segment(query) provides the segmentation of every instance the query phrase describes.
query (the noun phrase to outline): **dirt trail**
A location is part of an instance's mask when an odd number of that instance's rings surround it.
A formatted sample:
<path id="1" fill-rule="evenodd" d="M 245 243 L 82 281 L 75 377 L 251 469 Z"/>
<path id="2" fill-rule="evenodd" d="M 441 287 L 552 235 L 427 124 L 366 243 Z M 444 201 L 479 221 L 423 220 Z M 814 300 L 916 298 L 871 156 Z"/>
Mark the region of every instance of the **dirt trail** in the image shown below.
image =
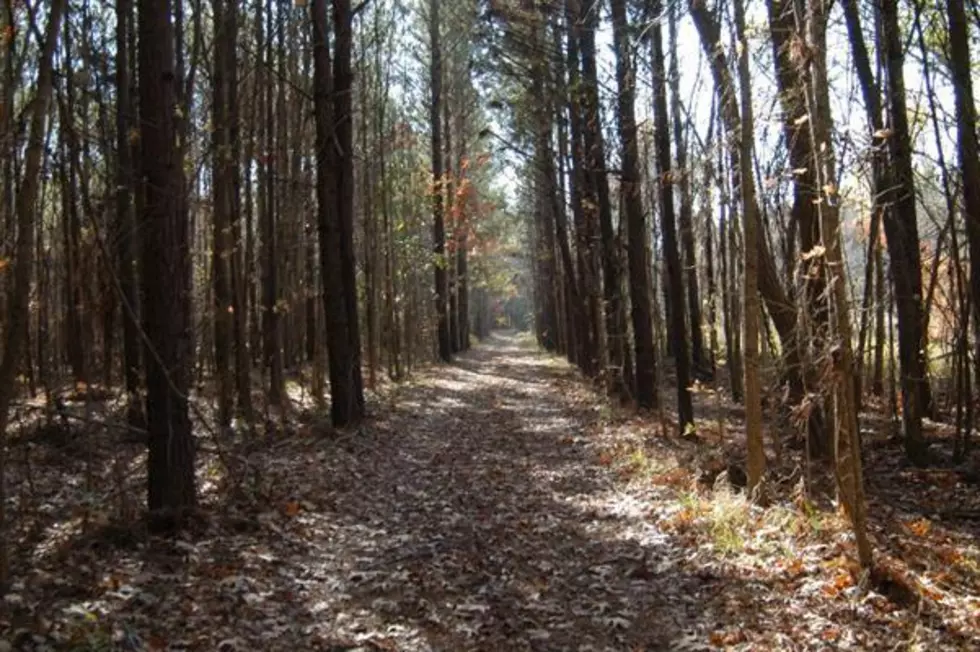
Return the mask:
<path id="1" fill-rule="evenodd" d="M 590 449 L 585 430 L 595 417 L 594 400 L 568 366 L 536 352 L 512 334 L 496 334 L 482 346 L 413 386 L 399 390 L 392 410 L 368 429 L 372 440 L 359 442 L 356 460 L 326 481 L 334 485 L 332 513 L 324 514 L 323 572 L 309 598 L 314 604 L 310 626 L 337 640 L 378 637 L 390 641 L 393 649 L 482 650 L 561 649 L 661 649 L 680 633 L 660 607 L 670 600 L 672 617 L 683 606 L 692 579 L 672 574 L 668 568 L 654 574 L 642 562 L 646 556 L 653 568 L 666 539 L 643 520 L 644 506 L 625 497 Z"/>
<path id="2" fill-rule="evenodd" d="M 20 554 L 30 573 L 18 580 L 0 612 L 0 633 L 19 640 L 12 649 L 290 651 L 427 651 L 801 649 L 977 649 L 972 638 L 953 634 L 942 616 L 896 609 L 880 596 L 863 597 L 841 578 L 837 564 L 850 548 L 844 530 L 808 534 L 793 510 L 759 511 L 743 502 L 703 502 L 689 487 L 660 482 L 677 442 L 663 434 L 655 419 L 612 413 L 566 362 L 538 352 L 531 342 L 512 333 L 498 333 L 453 364 L 435 367 L 370 402 L 372 415 L 357 432 L 324 433 L 308 427 L 266 442 L 244 441 L 252 451 L 233 498 L 217 462 L 204 456 L 199 474 L 206 519 L 200 529 L 168 540 L 126 530 L 113 536 L 70 535 Z M 626 473 L 610 450 L 647 465 L 643 473 Z M 45 634 L 20 644 L 32 628 Z"/>

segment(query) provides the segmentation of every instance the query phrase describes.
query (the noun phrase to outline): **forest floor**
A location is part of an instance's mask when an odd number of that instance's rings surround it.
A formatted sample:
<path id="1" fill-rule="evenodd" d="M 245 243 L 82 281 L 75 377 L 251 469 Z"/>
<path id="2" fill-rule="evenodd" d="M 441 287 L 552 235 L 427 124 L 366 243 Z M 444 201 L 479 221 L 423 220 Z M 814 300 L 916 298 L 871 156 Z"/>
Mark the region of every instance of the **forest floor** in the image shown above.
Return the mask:
<path id="1" fill-rule="evenodd" d="M 980 561 L 975 530 L 945 525 L 909 502 L 910 475 L 891 497 L 871 489 L 872 534 L 895 586 L 878 580 L 869 590 L 855 574 L 846 522 L 799 496 L 763 509 L 749 505 L 723 478 L 704 474 L 727 429 L 738 430 L 737 410 L 722 409 L 698 439 L 679 439 L 659 420 L 612 408 L 563 361 L 538 352 L 529 340 L 499 332 L 451 365 L 436 367 L 372 400 L 372 415 L 358 431 L 339 433 L 309 425 L 251 447 L 235 478 L 224 477 L 214 451 L 201 459 L 202 517 L 194 530 L 166 539 L 95 517 L 97 510 L 65 507 L 67 493 L 125 476 L 140 466 L 139 446 L 121 469 L 118 448 L 95 478 L 79 476 L 83 456 L 60 451 L 63 469 L 48 473 L 56 454 L 32 443 L 33 466 L 11 446 L 12 484 L 18 504 L 31 500 L 41 515 L 15 532 L 12 554 L 13 585 L 0 614 L 0 650 L 363 650 L 821 650 L 980 650 Z M 721 406 L 719 398 L 702 395 L 702 413 Z M 116 499 L 107 493 L 91 499 L 106 510 Z M 956 492 L 943 484 L 946 502 Z"/>

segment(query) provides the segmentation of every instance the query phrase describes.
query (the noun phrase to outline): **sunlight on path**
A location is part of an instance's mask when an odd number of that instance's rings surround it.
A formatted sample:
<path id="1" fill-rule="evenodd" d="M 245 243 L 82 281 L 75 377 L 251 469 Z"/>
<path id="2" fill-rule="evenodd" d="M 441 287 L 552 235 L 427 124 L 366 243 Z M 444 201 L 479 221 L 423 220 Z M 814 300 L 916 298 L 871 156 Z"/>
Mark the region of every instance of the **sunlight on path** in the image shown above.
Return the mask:
<path id="1" fill-rule="evenodd" d="M 378 450 L 367 447 L 350 468 L 337 471 L 353 476 L 349 489 L 335 492 L 337 513 L 323 519 L 325 575 L 307 597 L 312 617 L 307 633 L 328 640 L 389 641 L 393 649 L 444 650 L 574 649 L 579 650 L 624 649 L 624 645 L 660 646 L 678 632 L 659 613 L 666 596 L 680 594 L 690 578 L 672 578 L 669 585 L 653 591 L 646 580 L 630 575 L 663 539 L 649 526 L 627 526 L 642 514 L 642 506 L 620 495 L 581 435 L 594 416 L 593 399 L 566 365 L 536 352 L 512 333 L 500 333 L 453 365 L 441 367 L 398 397 L 396 410 L 377 425 Z"/>
<path id="2" fill-rule="evenodd" d="M 602 409 L 602 399 L 563 361 L 538 352 L 531 342 L 511 333 L 497 333 L 452 364 L 434 367 L 372 402 L 373 417 L 356 431 L 325 435 L 308 430 L 257 445 L 236 496 L 212 498 L 203 530 L 172 539 L 149 539 L 76 547 L 68 557 L 46 556 L 32 577 L 54 597 L 45 608 L 64 631 L 109 631 L 116 650 L 328 651 L 707 650 L 724 637 L 768 649 L 821 648 L 829 626 L 857 650 L 889 624 L 857 604 L 803 596 L 752 566 L 762 557 L 725 558 L 711 543 L 657 528 L 685 508 L 683 495 L 639 477 L 633 482 L 605 458 L 611 447 L 659 455 L 653 424 L 628 414 L 615 421 Z M 953 649 L 918 631 L 930 650 Z M 64 571 L 77 568 L 78 581 Z"/>

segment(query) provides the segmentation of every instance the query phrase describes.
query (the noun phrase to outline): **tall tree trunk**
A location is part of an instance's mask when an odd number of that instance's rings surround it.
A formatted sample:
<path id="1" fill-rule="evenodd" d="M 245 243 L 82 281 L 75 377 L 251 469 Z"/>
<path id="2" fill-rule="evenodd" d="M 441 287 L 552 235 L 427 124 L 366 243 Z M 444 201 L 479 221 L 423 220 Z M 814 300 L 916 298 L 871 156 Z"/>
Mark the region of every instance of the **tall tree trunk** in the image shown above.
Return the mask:
<path id="1" fill-rule="evenodd" d="M 196 499 L 194 468 L 195 449 L 188 409 L 188 395 L 191 357 L 189 252 L 188 224 L 180 209 L 180 171 L 182 164 L 176 144 L 174 43 L 169 0 L 138 0 L 140 126 L 144 205 L 141 246 L 141 282 L 144 300 L 143 329 L 145 333 L 146 413 L 149 438 L 148 479 L 148 507 L 165 517 L 164 524 L 172 526 L 185 510 L 194 506 Z"/>
<path id="2" fill-rule="evenodd" d="M 602 369 L 610 395 L 623 396 L 626 390 L 624 374 L 625 348 L 628 335 L 625 321 L 624 298 L 621 286 L 622 271 L 620 261 L 620 254 L 613 225 L 604 138 L 602 132 L 595 36 L 599 24 L 598 11 L 588 11 L 584 20 L 584 29 L 580 30 L 580 51 L 582 62 L 582 84 L 584 112 L 583 119 L 583 133 L 591 185 L 594 193 L 601 242 L 602 282 L 605 304 L 605 320 L 608 360 L 607 368 Z M 577 15 L 581 16 L 581 3 Z"/>
<path id="3" fill-rule="evenodd" d="M 121 292 L 123 340 L 123 376 L 130 408 L 137 406 L 140 383 L 140 364 L 139 301 L 135 268 L 136 249 L 134 240 L 133 191 L 135 180 L 133 173 L 133 140 L 131 132 L 133 124 L 130 70 L 130 57 L 129 42 L 133 15 L 131 0 L 118 0 L 116 10 L 117 19 L 116 34 L 116 144 L 116 209 L 114 235 L 116 272 Z M 130 410 L 131 417 L 136 414 L 136 410 Z"/>
<path id="4" fill-rule="evenodd" d="M 454 89 L 452 77 L 452 58 L 449 65 L 444 67 L 446 82 L 444 86 L 445 97 L 442 105 L 444 163 L 443 161 L 444 179 L 442 189 L 445 193 L 444 208 L 449 234 L 446 259 L 448 294 L 448 310 L 451 350 L 454 355 L 460 351 L 458 309 L 458 274 L 457 265 L 458 225 L 455 203 L 456 175 L 454 168 L 453 130 L 451 118 L 453 93 Z"/>
<path id="5" fill-rule="evenodd" d="M 976 314 L 973 324 L 975 341 L 980 345 L 980 149 L 976 133 L 977 115 L 972 82 L 972 67 L 968 26 L 963 0 L 946 0 L 949 35 L 949 65 L 955 97 L 958 150 L 962 174 L 964 219 L 970 255 L 971 267 L 969 284 L 973 308 Z M 975 360 L 975 376 L 980 382 L 980 355 Z"/>
<path id="6" fill-rule="evenodd" d="M 885 139 L 882 117 L 882 106 L 879 85 L 872 70 L 870 59 L 862 31 L 858 6 L 853 0 L 842 0 L 850 45 L 864 104 L 872 142 L 872 207 L 868 246 L 868 258 L 880 256 L 878 240 L 880 227 L 884 213 L 890 210 L 884 196 L 889 187 L 891 175 L 890 167 L 884 159 Z M 862 305 L 862 319 L 859 332 L 857 361 L 859 365 L 863 364 L 864 351 L 867 328 L 866 321 L 870 308 L 871 268 L 865 271 L 865 293 Z M 879 63 L 884 57 L 879 53 Z M 860 399 L 860 387 L 856 391 Z"/>
<path id="7" fill-rule="evenodd" d="M 313 0 L 311 6 L 314 55 L 314 97 L 316 130 L 318 219 L 320 238 L 320 254 L 331 395 L 331 413 L 334 426 L 345 426 L 359 421 L 364 415 L 363 385 L 361 379 L 357 322 L 351 320 L 349 297 L 356 290 L 352 287 L 345 287 L 353 273 L 353 254 L 352 231 L 343 222 L 352 219 L 352 164 L 349 104 L 336 100 L 340 94 L 350 94 L 350 6 L 345 0 L 337 0 L 334 9 L 336 59 L 344 59 L 332 67 L 327 37 L 327 17 L 326 0 Z M 346 121 L 346 133 L 341 132 Z"/>
<path id="8" fill-rule="evenodd" d="M 233 383 L 230 370 L 233 321 L 233 303 L 230 277 L 231 237 L 231 187 L 229 175 L 231 167 L 238 164 L 231 157 L 229 132 L 227 75 L 229 71 L 224 42 L 228 39 L 225 0 L 212 0 L 215 53 L 212 80 L 212 184 L 213 237 L 212 258 L 214 349 L 218 392 L 218 421 L 223 428 L 231 424 L 233 408 Z"/>
<path id="9" fill-rule="evenodd" d="M 778 92 L 782 108 L 783 137 L 786 142 L 793 179 L 793 201 L 790 218 L 798 234 L 804 269 L 798 276 L 805 280 L 803 293 L 807 315 L 799 322 L 802 329 L 808 328 L 812 351 L 821 351 L 826 347 L 829 315 L 825 299 L 827 282 L 821 258 L 810 256 L 821 240 L 817 206 L 819 187 L 815 181 L 815 155 L 806 120 L 800 119 L 806 115 L 806 88 L 809 73 L 805 67 L 801 69 L 799 47 L 803 42 L 797 26 L 798 21 L 794 11 L 794 0 L 768 0 L 769 23 Z M 832 452 L 829 433 L 819 408 L 815 408 L 810 414 L 807 425 L 810 456 L 825 458 Z M 807 380 L 807 385 L 816 384 L 809 361 L 803 356 L 798 374 Z M 797 403 L 804 398 L 804 388 L 802 382 L 790 386 L 792 402 Z"/>
<path id="10" fill-rule="evenodd" d="M 882 396 L 884 392 L 883 378 L 884 374 L 884 348 L 886 339 L 885 298 L 886 294 L 885 285 L 884 264 L 881 246 L 876 246 L 873 262 L 875 270 L 875 343 L 872 366 L 872 392 L 877 396 Z"/>
<path id="11" fill-rule="evenodd" d="M 587 156 L 584 131 L 584 116 L 581 107 L 583 103 L 579 45 L 581 28 L 579 14 L 579 0 L 566 0 L 566 20 L 568 24 L 568 42 L 567 63 L 569 96 L 567 100 L 569 115 L 572 166 L 571 175 L 571 202 L 574 222 L 579 283 L 583 293 L 586 329 L 582 334 L 579 361 L 584 374 L 591 378 L 597 378 L 608 366 L 608 342 L 606 337 L 601 284 L 598 227 L 592 179 L 587 170 Z"/>
<path id="12" fill-rule="evenodd" d="M 76 385 L 84 385 L 89 381 L 87 358 L 89 352 L 85 312 L 84 287 L 88 280 L 83 270 L 81 224 L 79 204 L 78 160 L 80 152 L 75 125 L 75 98 L 73 65 L 76 54 L 74 50 L 70 22 L 66 19 L 63 28 L 63 45 L 65 65 L 63 96 L 59 93 L 59 134 L 62 146 L 61 174 L 64 197 L 63 232 L 66 271 L 65 282 L 65 312 L 67 316 L 65 337 L 68 360 Z"/>
<path id="13" fill-rule="evenodd" d="M 551 136 L 553 120 L 550 102 L 544 100 L 552 90 L 550 80 L 548 59 L 539 55 L 541 44 L 542 18 L 529 1 L 522 4 L 528 12 L 533 12 L 530 39 L 530 94 L 532 98 L 540 98 L 534 106 L 534 158 L 533 162 L 535 219 L 534 223 L 535 257 L 536 274 L 538 279 L 536 302 L 538 336 L 540 345 L 548 351 L 557 351 L 559 347 L 559 319 L 558 308 L 559 274 L 555 259 L 556 245 L 557 182 Z"/>
<path id="14" fill-rule="evenodd" d="M 701 211 L 705 227 L 705 271 L 707 291 L 709 346 L 707 361 L 707 369 L 713 379 L 715 374 L 715 358 L 718 348 L 717 317 L 717 290 L 715 276 L 715 236 L 714 221 L 712 217 L 714 206 L 713 202 L 712 187 L 714 182 L 713 173 L 714 169 L 711 153 L 714 129 L 714 103 L 713 103 L 707 139 L 703 154 L 703 181 Z"/>
<path id="15" fill-rule="evenodd" d="M 338 158 L 333 172 L 337 185 L 337 213 L 339 220 L 339 254 L 343 297 L 347 315 L 347 343 L 350 359 L 350 380 L 354 404 L 354 413 L 356 420 L 360 420 L 365 414 L 365 402 L 361 364 L 361 344 L 356 277 L 356 258 L 353 238 L 354 228 L 354 178 L 353 109 L 352 91 L 353 85 L 352 59 L 353 37 L 353 14 L 350 0 L 333 0 L 333 29 L 335 48 L 333 78 L 333 88 L 335 132 L 334 145 Z"/>
<path id="16" fill-rule="evenodd" d="M 691 185 L 691 173 L 688 162 L 688 155 L 681 112 L 679 59 L 677 35 L 678 2 L 670 2 L 668 7 L 669 17 L 670 60 L 669 79 L 671 95 L 671 118 L 676 154 L 676 168 L 671 176 L 677 179 L 680 201 L 679 220 L 681 244 L 683 254 L 684 282 L 686 286 L 687 310 L 690 325 L 691 345 L 691 359 L 695 370 L 702 373 L 713 364 L 705 357 L 704 344 L 695 242 Z"/>
<path id="17" fill-rule="evenodd" d="M 363 160 L 361 178 L 362 213 L 363 227 L 365 306 L 368 379 L 367 384 L 370 389 L 376 388 L 379 342 L 378 321 L 378 249 L 377 220 L 375 208 L 374 184 L 376 180 L 374 174 L 376 154 L 370 150 L 369 137 L 372 131 L 370 123 L 373 112 L 366 109 L 371 101 L 382 101 L 368 95 L 369 78 L 366 72 L 368 56 L 364 55 L 361 59 L 360 77 L 365 81 L 361 86 L 361 126 L 359 131 Z M 374 145 L 380 150 L 383 144 L 379 139 Z M 381 48 L 381 43 L 375 43 L 375 48 Z"/>
<path id="18" fill-rule="evenodd" d="M 884 216 L 884 226 L 891 264 L 897 310 L 902 394 L 902 414 L 906 453 L 913 463 L 924 463 L 926 445 L 922 431 L 923 401 L 925 395 L 926 369 L 923 349 L 922 279 L 911 147 L 903 69 L 904 53 L 899 25 L 897 0 L 881 0 L 882 37 L 884 41 L 881 45 L 887 59 L 889 135 L 887 143 L 894 180 L 887 187 L 886 196 L 893 206 Z"/>
<path id="19" fill-rule="evenodd" d="M 440 118 L 442 109 L 442 62 L 440 30 L 441 26 L 439 15 L 440 0 L 429 0 L 430 76 L 431 103 L 430 108 L 431 149 L 433 185 L 433 247 L 434 259 L 435 305 L 437 320 L 437 333 L 439 357 L 445 362 L 451 361 L 452 346 L 448 310 L 448 294 L 444 212 L 442 187 L 444 174 L 442 163 L 442 139 Z"/>
<path id="20" fill-rule="evenodd" d="M 34 95 L 29 106 L 29 122 L 22 174 L 14 206 L 17 233 L 14 253 L 12 290 L 8 298 L 3 351 L 0 360 L 0 593 L 5 592 L 8 578 L 6 488 L 6 434 L 9 421 L 9 409 L 16 392 L 15 376 L 22 359 L 25 336 L 28 330 L 29 318 L 28 305 L 33 264 L 36 212 L 36 202 L 39 192 L 41 167 L 45 141 L 46 124 L 52 92 L 54 57 L 62 18 L 66 8 L 66 0 L 52 0 L 48 14 L 48 22 L 37 66 L 37 77 Z"/>
<path id="21" fill-rule="evenodd" d="M 747 174 L 739 184 L 742 188 L 750 187 L 751 206 L 743 207 L 743 220 L 752 219 L 758 221 L 752 228 L 761 235 L 751 250 L 746 242 L 742 244 L 746 251 L 755 251 L 758 259 L 753 261 L 758 273 L 758 289 L 779 336 L 784 355 L 785 374 L 791 388 L 802 388 L 802 377 L 800 373 L 800 354 L 796 320 L 797 312 L 795 304 L 781 285 L 767 239 L 764 235 L 760 211 L 754 189 L 754 174 L 751 157 L 743 164 L 740 148 L 732 147 L 730 153 L 732 174 Z M 690 12 L 704 51 L 710 62 L 717 93 L 720 100 L 720 117 L 730 140 L 737 143 L 741 141 L 742 118 L 737 103 L 729 98 L 736 98 L 737 92 L 728 60 L 722 47 L 721 31 L 717 19 L 701 2 L 691 3 Z M 745 139 L 751 145 L 751 135 Z"/>
<path id="22" fill-rule="evenodd" d="M 744 342 L 743 351 L 746 433 L 748 452 L 747 467 L 749 492 L 754 492 L 761 482 L 766 466 L 762 428 L 761 388 L 759 376 L 759 321 L 761 313 L 759 302 L 759 257 L 756 253 L 765 237 L 759 230 L 758 210 L 751 164 L 752 158 L 754 126 L 749 63 L 749 44 L 746 36 L 743 0 L 734 0 L 735 27 L 739 46 L 738 66 L 741 106 L 741 117 L 738 134 L 740 195 L 742 199 L 744 264 L 743 293 Z M 738 112 L 733 95 L 728 101 L 733 111 Z"/>
<path id="23" fill-rule="evenodd" d="M 666 260 L 669 302 L 671 306 L 670 316 L 672 324 L 669 330 L 676 362 L 679 426 L 682 435 L 693 423 L 693 410 L 689 388 L 690 383 L 689 352 L 684 319 L 685 308 L 684 303 L 683 278 L 674 213 L 673 188 L 671 169 L 669 116 L 667 112 L 666 90 L 667 82 L 664 67 L 662 32 L 659 22 L 651 28 L 654 118 L 656 126 L 655 143 L 659 190 L 658 197 L 663 247 Z M 652 0 L 652 15 L 659 15 L 663 9 L 660 0 Z"/>
<path id="24" fill-rule="evenodd" d="M 814 160 L 814 177 L 822 195 L 816 204 L 821 226 L 821 238 L 825 248 L 826 277 L 831 279 L 830 311 L 834 317 L 833 348 L 830 353 L 833 367 L 836 426 L 835 452 L 838 488 L 854 530 L 860 564 L 868 570 L 872 563 L 872 549 L 867 535 L 866 512 L 860 444 L 855 375 L 852 347 L 852 335 L 839 221 L 836 160 L 831 135 L 831 112 L 826 65 L 826 33 L 830 0 L 809 0 L 806 19 L 808 44 L 810 53 L 806 100 L 813 152 L 819 152 L 819 157 Z"/>
<path id="25" fill-rule="evenodd" d="M 585 274 L 582 249 L 578 245 L 575 252 L 578 257 L 579 269 L 577 273 L 571 247 L 566 198 L 566 170 L 569 153 L 569 126 L 565 109 L 568 99 L 568 91 L 564 66 L 559 66 L 556 77 L 556 96 L 559 100 L 558 108 L 555 112 L 558 122 L 559 192 L 561 200 L 556 217 L 556 233 L 565 284 L 567 347 L 568 359 L 586 374 L 588 366 L 585 359 L 591 359 L 592 353 L 589 349 L 589 329 L 587 299 L 582 281 Z M 562 36 L 560 28 L 556 28 L 555 44 L 557 51 L 562 49 Z M 577 187 L 576 180 L 570 179 L 572 194 Z M 573 205 L 573 215 L 580 216 L 581 210 Z M 572 203 L 577 201 L 573 194 Z"/>
<path id="26" fill-rule="evenodd" d="M 226 103 L 225 118 L 228 123 L 229 158 L 228 199 L 230 214 L 229 226 L 231 234 L 230 241 L 231 308 L 235 358 L 235 381 L 238 410 L 245 422 L 251 424 L 254 420 L 251 393 L 251 360 L 248 348 L 248 307 L 246 299 L 246 267 L 241 239 L 241 205 L 242 181 L 240 167 L 242 156 L 239 97 L 238 66 L 238 3 L 234 0 L 226 3 L 224 15 L 226 23 L 225 36 L 222 43 L 227 74 L 225 81 L 226 91 Z"/>
<path id="27" fill-rule="evenodd" d="M 273 35 L 272 0 L 266 6 L 266 26 L 264 39 L 266 72 L 262 103 L 262 130 L 264 137 L 260 179 L 263 188 L 264 200 L 260 212 L 262 247 L 262 310 L 263 364 L 268 376 L 268 398 L 271 405 L 279 406 L 282 402 L 284 386 L 281 345 L 279 270 L 279 260 L 276 223 L 275 142 L 275 114 L 273 109 L 274 83 L 275 78 L 271 72 L 273 64 Z"/>

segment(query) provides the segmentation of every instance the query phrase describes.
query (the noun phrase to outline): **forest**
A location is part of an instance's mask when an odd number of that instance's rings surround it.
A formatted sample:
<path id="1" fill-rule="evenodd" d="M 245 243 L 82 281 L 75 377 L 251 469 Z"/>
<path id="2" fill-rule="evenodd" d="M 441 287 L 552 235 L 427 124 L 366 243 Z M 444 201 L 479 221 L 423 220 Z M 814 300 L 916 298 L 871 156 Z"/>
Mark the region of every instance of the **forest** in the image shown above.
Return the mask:
<path id="1" fill-rule="evenodd" d="M 980 457 L 974 424 L 980 404 L 980 170 L 974 81 L 980 79 L 980 4 L 973 0 L 0 0 L 0 651 L 207 650 L 980 650 Z"/>

